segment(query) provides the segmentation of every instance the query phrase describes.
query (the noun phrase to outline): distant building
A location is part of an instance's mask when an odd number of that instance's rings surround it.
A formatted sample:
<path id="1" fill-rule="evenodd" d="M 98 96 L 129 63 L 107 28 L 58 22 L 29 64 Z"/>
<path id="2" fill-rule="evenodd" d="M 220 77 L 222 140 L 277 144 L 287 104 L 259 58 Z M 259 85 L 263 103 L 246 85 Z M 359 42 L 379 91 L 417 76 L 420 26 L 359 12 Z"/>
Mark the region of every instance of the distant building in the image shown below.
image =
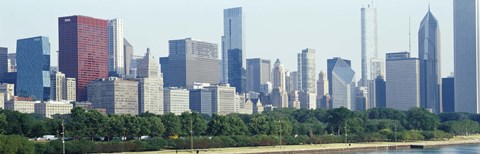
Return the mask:
<path id="1" fill-rule="evenodd" d="M 272 105 L 276 106 L 278 108 L 288 108 L 288 104 L 289 100 L 288 98 L 288 94 L 286 90 L 286 76 L 285 69 L 283 65 L 280 61 L 281 60 L 277 59 L 274 65 L 273 74 L 273 81 L 272 100 L 271 98 Z"/>
<path id="2" fill-rule="evenodd" d="M 76 82 L 75 78 L 65 78 L 65 74 L 64 74 L 60 72 L 54 72 L 51 74 L 50 89 L 50 98 L 51 100 L 60 101 L 64 100 L 69 101 L 75 101 L 76 99 L 76 91 L 75 93 L 76 87 Z"/>
<path id="3" fill-rule="evenodd" d="M 236 92 L 235 87 L 231 87 L 227 84 L 223 85 L 215 85 L 208 88 L 211 89 L 212 93 L 213 102 L 212 109 L 212 113 L 215 113 L 221 115 L 226 115 L 232 113 L 236 113 L 236 107 L 237 107 L 235 99 Z"/>
<path id="4" fill-rule="evenodd" d="M 300 108 L 300 98 L 299 93 L 298 91 L 294 91 L 290 93 L 289 96 L 289 108 L 301 109 Z"/>
<path id="5" fill-rule="evenodd" d="M 221 38 L 222 42 L 222 64 L 221 62 L 222 68 L 222 83 L 229 83 L 229 67 L 230 69 L 229 62 L 229 52 L 232 50 L 238 50 L 242 53 L 240 58 L 242 62 L 241 64 L 245 64 L 245 60 L 246 54 L 244 46 L 245 39 L 244 34 L 244 19 L 243 12 L 241 7 L 232 8 L 224 9 L 224 13 L 223 15 L 224 19 L 223 23 L 224 30 L 224 34 Z M 245 69 L 245 66 L 240 66 L 244 69 Z"/>
<path id="6" fill-rule="evenodd" d="M 35 37 L 17 40 L 17 74 L 16 95 L 23 97 L 32 97 L 36 100 L 49 100 L 50 96 L 50 45 L 48 37 L 38 36 L 40 37 Z"/>
<path id="7" fill-rule="evenodd" d="M 328 86 L 329 84 L 327 79 L 327 75 L 322 71 L 319 73 L 319 77 L 317 81 L 317 108 L 322 108 L 326 109 L 332 106 L 327 105 L 330 103 L 326 102 L 330 100 L 326 98 L 329 98 L 328 90 Z"/>
<path id="8" fill-rule="evenodd" d="M 108 24 L 107 20 L 100 19 L 84 16 L 68 16 L 58 18 L 59 44 L 59 71 L 65 74 L 66 78 L 75 78 L 77 83 L 76 97 L 77 101 L 87 101 L 87 85 L 92 81 L 102 78 L 108 78 Z"/>
<path id="9" fill-rule="evenodd" d="M 455 104 L 454 85 L 454 77 L 448 77 L 442 79 L 442 90 L 443 108 L 443 112 L 455 112 Z"/>
<path id="10" fill-rule="evenodd" d="M 190 111 L 189 106 L 189 92 L 187 89 L 173 88 L 165 88 L 164 91 L 164 112 L 167 113 L 173 113 L 176 115 L 180 115 L 184 112 Z"/>
<path id="11" fill-rule="evenodd" d="M 267 82 L 271 82 L 271 65 L 270 60 L 268 60 L 257 58 L 253 58 L 255 59 L 247 59 L 246 76 L 247 85 L 246 87 L 246 91 L 251 91 L 260 92 L 260 87 L 261 85 L 266 83 Z"/>
<path id="12" fill-rule="evenodd" d="M 212 110 L 213 100 L 212 93 L 211 89 L 205 88 L 199 88 L 195 89 L 191 89 L 189 95 L 189 105 L 192 112 L 197 112 L 199 113 L 211 115 L 212 114 Z"/>
<path id="13" fill-rule="evenodd" d="M 315 76 L 316 78 L 315 67 L 315 50 L 313 49 L 308 48 L 303 50 L 302 49 L 302 53 L 297 54 L 297 67 L 298 71 L 297 75 L 298 83 L 298 88 L 301 93 L 300 94 L 300 104 L 301 108 L 312 109 L 316 109 L 316 81 Z"/>
<path id="14" fill-rule="evenodd" d="M 242 68 L 243 64 L 242 56 L 243 58 L 242 52 L 243 54 L 242 50 L 238 49 L 233 49 L 228 52 L 228 82 L 231 86 L 236 88 L 236 91 L 240 93 L 244 93 L 245 92 L 246 82 L 245 75 L 245 71 L 243 67 Z"/>
<path id="15" fill-rule="evenodd" d="M 115 74 L 121 76 L 122 76 L 126 75 L 125 58 L 124 41 L 123 24 L 123 20 L 121 19 L 111 19 L 113 20 L 108 20 L 108 62 L 109 74 Z"/>
<path id="16" fill-rule="evenodd" d="M 409 52 L 399 52 L 397 53 L 387 53 L 386 56 L 386 74 L 387 78 L 386 83 L 386 107 L 395 109 L 400 110 L 408 110 L 415 107 L 420 107 L 420 83 L 419 60 L 416 58 L 411 58 Z"/>
<path id="17" fill-rule="evenodd" d="M 40 103 L 40 101 L 21 101 L 13 100 L 15 101 L 11 101 L 5 102 L 5 108 L 6 110 L 17 111 L 21 113 L 27 113 L 27 114 L 31 113 L 35 113 L 35 104 Z"/>
<path id="18" fill-rule="evenodd" d="M 15 85 L 13 84 L 2 83 L 1 85 L 0 83 L 0 93 L 3 93 L 4 95 L 4 102 L 10 101 L 14 99 L 15 94 L 14 93 Z"/>
<path id="19" fill-rule="evenodd" d="M 375 84 L 375 102 L 372 103 L 375 103 L 375 108 L 386 108 L 386 82 L 383 77 L 384 76 L 377 76 L 377 77 L 374 82 Z"/>
<path id="20" fill-rule="evenodd" d="M 480 8 L 478 0 L 453 0 L 453 10 L 454 50 L 454 73 L 455 81 L 454 79 L 455 93 L 455 112 L 465 112 L 479 114 L 480 112 L 480 80 L 479 76 L 480 70 L 479 43 L 480 25 L 479 20 L 480 12 Z"/>
<path id="21" fill-rule="evenodd" d="M 8 65 L 9 67 L 8 52 L 8 48 L 2 47 L 0 47 L 0 82 L 3 83 L 4 81 L 5 76 L 4 78 L 4 76 L 9 72 L 9 68 Z"/>
<path id="22" fill-rule="evenodd" d="M 138 68 L 139 85 L 139 113 L 145 113 L 147 112 L 155 114 L 164 114 L 164 102 L 163 95 L 164 97 L 163 88 L 163 80 L 159 72 L 159 65 L 154 56 L 152 56 L 149 49 L 147 49 L 147 53 L 141 62 Z"/>
<path id="23" fill-rule="evenodd" d="M 52 116 L 57 114 L 61 115 L 70 114 L 72 109 L 73 109 L 73 104 L 72 104 L 68 102 L 62 102 L 50 101 L 48 102 L 37 103 L 34 105 L 35 109 L 35 113 L 38 114 L 42 115 L 43 117 L 52 118 Z"/>
<path id="24" fill-rule="evenodd" d="M 169 56 L 160 58 L 161 70 L 163 74 L 164 82 L 164 87 L 187 87 L 192 86 L 195 82 L 210 83 L 220 83 L 219 66 L 220 61 L 218 58 L 218 46 L 217 44 L 194 40 L 190 38 L 175 40 L 169 40 Z"/>
<path id="25" fill-rule="evenodd" d="M 105 109 L 107 114 L 123 114 L 138 115 L 138 82 L 136 81 L 122 80 L 124 79 L 113 77 L 108 78 L 96 80 L 91 82 L 88 85 L 88 101 L 92 103 L 95 108 L 101 108 Z"/>
<path id="26" fill-rule="evenodd" d="M 9 53 L 8 56 L 8 72 L 17 72 L 16 54 L 17 53 Z"/>
<path id="27" fill-rule="evenodd" d="M 374 78 L 379 75 L 378 72 L 381 68 L 379 68 L 373 63 L 378 56 L 377 33 L 377 9 L 373 4 L 369 4 L 361 8 L 361 79 L 359 83 L 359 87 L 367 87 L 368 81 Z"/>
<path id="28" fill-rule="evenodd" d="M 130 73 L 131 67 L 132 69 L 131 64 L 133 56 L 133 46 L 129 43 L 127 39 L 123 38 L 123 47 L 124 57 L 125 69 L 125 73 L 127 77 L 131 77 Z M 134 75 L 133 77 L 135 77 Z"/>
<path id="29" fill-rule="evenodd" d="M 440 32 L 438 22 L 429 9 L 427 13 L 421 22 L 418 34 L 418 55 L 420 64 L 420 95 L 421 107 L 431 110 L 435 113 L 442 113 L 442 93 L 441 89 L 442 85 L 441 68 L 441 62 L 440 39 Z"/>
<path id="30" fill-rule="evenodd" d="M 252 99 L 251 102 L 252 100 L 253 108 L 253 114 L 258 114 L 263 112 L 264 110 L 263 105 L 260 99 Z"/>
<path id="31" fill-rule="evenodd" d="M 5 99 L 0 99 L 0 107 L 1 109 L 5 109 Z M 0 98 L 4 98 L 5 97 L 5 93 L 0 93 Z"/>
<path id="32" fill-rule="evenodd" d="M 332 59 L 328 59 L 327 64 L 328 62 L 328 68 L 329 72 L 326 74 L 330 78 L 328 82 L 330 84 L 329 87 L 331 90 L 330 94 L 332 103 L 332 108 L 338 108 L 343 107 L 347 108 L 351 110 L 356 110 L 356 96 L 355 73 L 351 66 L 350 60 L 347 60 L 337 57 Z"/>

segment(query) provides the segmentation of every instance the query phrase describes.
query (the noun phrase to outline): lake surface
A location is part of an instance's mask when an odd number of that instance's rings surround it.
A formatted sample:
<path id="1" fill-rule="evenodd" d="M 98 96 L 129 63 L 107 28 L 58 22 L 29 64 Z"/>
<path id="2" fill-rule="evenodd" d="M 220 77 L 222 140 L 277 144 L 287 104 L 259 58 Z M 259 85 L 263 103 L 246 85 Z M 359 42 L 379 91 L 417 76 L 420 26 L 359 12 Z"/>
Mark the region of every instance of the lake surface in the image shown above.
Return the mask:
<path id="1" fill-rule="evenodd" d="M 347 154 L 402 154 L 406 153 L 411 154 L 454 154 L 458 153 L 463 154 L 475 154 L 480 153 L 480 144 L 471 144 L 467 145 L 447 146 L 433 148 L 421 149 L 406 149 L 400 150 L 380 151 L 360 152 L 353 152 Z"/>

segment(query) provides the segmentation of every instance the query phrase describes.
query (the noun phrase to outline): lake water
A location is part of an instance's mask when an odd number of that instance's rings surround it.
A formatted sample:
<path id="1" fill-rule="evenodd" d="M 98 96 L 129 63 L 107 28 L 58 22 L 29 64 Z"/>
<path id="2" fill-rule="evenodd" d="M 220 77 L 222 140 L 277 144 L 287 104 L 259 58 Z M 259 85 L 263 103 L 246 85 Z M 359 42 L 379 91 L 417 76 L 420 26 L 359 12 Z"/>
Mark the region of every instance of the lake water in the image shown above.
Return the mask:
<path id="1" fill-rule="evenodd" d="M 348 154 L 402 154 L 406 153 L 411 154 L 457 154 L 455 153 L 464 154 L 475 154 L 479 153 L 480 154 L 480 144 L 471 144 L 467 145 L 449 146 L 438 147 L 434 148 L 420 149 L 406 149 L 400 150 L 380 151 L 360 152 L 354 152 Z"/>

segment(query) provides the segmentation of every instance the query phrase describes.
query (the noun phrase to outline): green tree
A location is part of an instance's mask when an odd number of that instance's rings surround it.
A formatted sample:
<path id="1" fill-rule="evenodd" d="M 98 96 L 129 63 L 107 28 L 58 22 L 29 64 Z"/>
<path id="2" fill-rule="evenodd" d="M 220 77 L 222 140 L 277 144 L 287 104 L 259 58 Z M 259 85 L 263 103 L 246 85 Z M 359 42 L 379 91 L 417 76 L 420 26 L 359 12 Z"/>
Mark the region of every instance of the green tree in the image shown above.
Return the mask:
<path id="1" fill-rule="evenodd" d="M 150 123 L 150 132 L 149 136 L 155 137 L 159 137 L 160 136 L 165 132 L 165 128 L 163 124 L 161 119 L 158 117 L 153 116 L 151 117 L 146 117 L 148 123 Z"/>
<path id="2" fill-rule="evenodd" d="M 252 135 L 266 135 L 268 131 L 270 128 L 268 118 L 266 115 L 262 114 L 256 114 L 258 115 L 253 115 L 253 116 L 250 120 L 250 121 L 247 125 L 249 130 Z"/>
<path id="3" fill-rule="evenodd" d="M 353 118 L 354 116 L 353 112 L 347 109 L 348 108 L 340 107 L 342 108 L 338 108 L 327 111 L 328 116 L 327 119 L 328 125 L 327 123 L 327 128 L 331 130 L 332 133 L 337 133 L 335 134 L 340 135 L 340 133 L 346 126 L 346 120 Z"/>
<path id="4" fill-rule="evenodd" d="M 7 118 L 5 114 L 1 113 L 0 114 L 0 134 L 2 134 L 6 133 L 7 123 Z"/>
<path id="5" fill-rule="evenodd" d="M 203 118 L 201 114 L 197 112 L 191 112 L 193 113 L 187 112 L 185 112 L 180 115 L 181 127 L 181 135 L 184 136 L 189 136 L 190 134 L 190 130 L 193 129 L 193 135 L 195 135 L 197 136 L 205 134 L 205 132 L 207 128 L 207 121 Z M 192 129 L 191 127 L 192 124 Z"/>
<path id="6" fill-rule="evenodd" d="M 408 109 L 407 114 L 408 128 L 416 130 L 432 130 L 436 128 L 440 124 L 438 116 L 433 113 L 430 112 L 425 109 L 421 108 L 413 108 L 409 110 Z"/>
<path id="7" fill-rule="evenodd" d="M 165 128 L 165 131 L 164 136 L 167 137 L 174 137 L 178 136 L 181 130 L 181 127 L 180 118 L 175 115 L 176 114 L 170 113 L 168 113 L 162 116 L 162 121 Z"/>

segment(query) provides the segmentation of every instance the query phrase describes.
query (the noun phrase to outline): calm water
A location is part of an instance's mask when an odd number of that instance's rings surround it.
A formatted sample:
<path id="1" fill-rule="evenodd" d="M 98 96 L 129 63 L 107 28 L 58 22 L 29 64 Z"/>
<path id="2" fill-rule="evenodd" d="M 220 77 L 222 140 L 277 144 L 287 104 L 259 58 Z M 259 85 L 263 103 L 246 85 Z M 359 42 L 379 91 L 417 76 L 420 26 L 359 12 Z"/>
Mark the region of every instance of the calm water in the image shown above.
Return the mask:
<path id="1" fill-rule="evenodd" d="M 421 149 L 410 149 L 400 150 L 382 151 L 362 152 L 354 152 L 348 154 L 402 154 L 406 153 L 411 154 L 438 154 L 436 153 L 445 154 L 476 154 L 480 154 L 480 144 L 474 144 L 470 145 L 466 145 L 452 146 L 447 146 L 435 148 Z"/>

